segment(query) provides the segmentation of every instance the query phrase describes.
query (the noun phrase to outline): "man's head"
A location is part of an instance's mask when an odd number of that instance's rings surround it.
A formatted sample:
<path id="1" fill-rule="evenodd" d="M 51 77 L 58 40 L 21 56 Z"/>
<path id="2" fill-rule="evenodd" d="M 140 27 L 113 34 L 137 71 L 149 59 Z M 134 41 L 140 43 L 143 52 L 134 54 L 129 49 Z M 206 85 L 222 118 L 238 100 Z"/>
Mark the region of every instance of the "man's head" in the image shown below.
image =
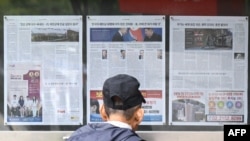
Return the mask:
<path id="1" fill-rule="evenodd" d="M 102 50 L 102 58 L 106 58 L 107 56 L 107 50 Z"/>
<path id="2" fill-rule="evenodd" d="M 125 35 L 127 32 L 127 28 L 120 28 L 119 30 L 122 35 Z"/>
<path id="3" fill-rule="evenodd" d="M 121 54 L 121 57 L 124 59 L 126 55 L 126 51 L 124 50 L 120 50 Z"/>
<path id="4" fill-rule="evenodd" d="M 154 32 L 152 28 L 145 28 L 145 35 L 149 38 L 151 38 Z"/>
<path id="5" fill-rule="evenodd" d="M 104 105 L 100 107 L 100 112 L 104 120 L 116 120 L 120 121 L 125 122 L 131 125 L 133 130 L 136 130 L 138 125 L 139 125 L 143 118 L 144 112 L 144 111 L 141 107 L 142 103 L 146 102 L 139 89 L 140 84 L 137 79 L 129 75 L 125 74 L 119 74 L 117 75 L 109 78 L 104 82 L 103 89 L 103 99 Z"/>

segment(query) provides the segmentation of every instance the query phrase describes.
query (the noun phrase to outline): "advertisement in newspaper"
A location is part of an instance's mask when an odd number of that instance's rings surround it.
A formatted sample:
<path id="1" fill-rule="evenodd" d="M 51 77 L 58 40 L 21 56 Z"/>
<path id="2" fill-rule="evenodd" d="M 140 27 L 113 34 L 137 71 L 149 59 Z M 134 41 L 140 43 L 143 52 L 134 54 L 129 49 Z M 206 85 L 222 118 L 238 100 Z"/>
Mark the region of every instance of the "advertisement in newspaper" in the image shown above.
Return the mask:
<path id="1" fill-rule="evenodd" d="M 142 124 L 146 125 L 155 124 L 161 125 L 165 123 L 165 55 L 165 16 L 160 15 L 158 16 L 87 16 L 87 72 L 88 76 L 87 85 L 87 122 L 103 122 L 99 113 L 99 107 L 102 103 L 102 87 L 105 80 L 109 77 L 123 73 L 131 75 L 137 78 L 140 83 L 140 90 L 143 94 L 146 100 L 146 103 L 142 105 L 145 110 L 144 118 Z"/>
<path id="2" fill-rule="evenodd" d="M 4 16 L 4 119 L 5 125 L 78 125 L 83 123 L 82 95 L 82 16 Z"/>
<path id="3" fill-rule="evenodd" d="M 170 56 L 169 105 L 169 125 L 206 125 L 221 126 L 225 124 L 247 124 L 247 107 L 248 101 L 247 101 L 248 59 L 248 17 L 202 16 L 170 16 Z"/>

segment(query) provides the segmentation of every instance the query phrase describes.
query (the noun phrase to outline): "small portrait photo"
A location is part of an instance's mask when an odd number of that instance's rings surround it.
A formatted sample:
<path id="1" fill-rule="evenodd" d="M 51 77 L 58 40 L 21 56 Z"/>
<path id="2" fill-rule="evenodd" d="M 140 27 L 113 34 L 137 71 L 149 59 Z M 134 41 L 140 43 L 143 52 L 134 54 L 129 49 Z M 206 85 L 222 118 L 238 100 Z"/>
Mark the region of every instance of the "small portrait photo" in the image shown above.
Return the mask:
<path id="1" fill-rule="evenodd" d="M 157 52 L 157 59 L 162 59 L 162 49 L 158 49 Z"/>
<path id="2" fill-rule="evenodd" d="M 144 57 L 144 50 L 140 50 L 139 53 L 139 59 L 143 59 Z"/>
<path id="3" fill-rule="evenodd" d="M 162 35 L 158 32 L 156 32 L 156 29 L 152 28 L 144 28 L 144 35 L 145 33 L 144 41 L 146 42 L 150 42 L 154 41 L 161 42 L 162 40 Z"/>
<path id="4" fill-rule="evenodd" d="M 128 28 L 119 28 L 115 34 L 113 35 L 112 40 L 114 42 L 119 42 L 124 41 L 124 35 L 127 34 Z"/>
<path id="5" fill-rule="evenodd" d="M 102 59 L 107 59 L 107 51 L 108 50 L 104 49 L 102 51 Z"/>
<path id="6" fill-rule="evenodd" d="M 126 51 L 122 49 L 123 50 L 120 50 L 121 55 L 121 59 L 125 59 L 126 57 Z"/>

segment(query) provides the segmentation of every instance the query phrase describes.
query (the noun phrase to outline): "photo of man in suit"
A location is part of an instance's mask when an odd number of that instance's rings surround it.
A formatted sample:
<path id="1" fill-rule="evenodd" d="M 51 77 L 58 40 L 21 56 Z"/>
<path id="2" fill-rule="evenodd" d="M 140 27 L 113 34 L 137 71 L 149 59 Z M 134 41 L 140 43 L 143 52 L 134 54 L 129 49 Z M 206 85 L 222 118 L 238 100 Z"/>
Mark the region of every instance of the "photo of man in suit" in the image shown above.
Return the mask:
<path id="1" fill-rule="evenodd" d="M 122 49 L 123 50 L 120 50 L 121 55 L 121 59 L 125 59 L 126 57 L 126 51 Z"/>
<path id="2" fill-rule="evenodd" d="M 124 41 L 123 35 L 124 36 L 127 32 L 127 28 L 121 28 L 113 35 L 112 40 L 113 42 L 117 42 Z"/>
<path id="3" fill-rule="evenodd" d="M 139 59 L 143 59 L 144 57 L 144 50 L 140 50 L 139 55 Z"/>
<path id="4" fill-rule="evenodd" d="M 158 49 L 157 52 L 157 57 L 158 59 L 162 59 L 162 49 Z"/>
<path id="5" fill-rule="evenodd" d="M 144 41 L 162 41 L 162 36 L 154 32 L 155 31 L 151 28 L 145 28 L 145 34 Z"/>
<path id="6" fill-rule="evenodd" d="M 103 50 L 102 51 L 102 59 L 107 59 L 107 50 L 105 49 Z"/>

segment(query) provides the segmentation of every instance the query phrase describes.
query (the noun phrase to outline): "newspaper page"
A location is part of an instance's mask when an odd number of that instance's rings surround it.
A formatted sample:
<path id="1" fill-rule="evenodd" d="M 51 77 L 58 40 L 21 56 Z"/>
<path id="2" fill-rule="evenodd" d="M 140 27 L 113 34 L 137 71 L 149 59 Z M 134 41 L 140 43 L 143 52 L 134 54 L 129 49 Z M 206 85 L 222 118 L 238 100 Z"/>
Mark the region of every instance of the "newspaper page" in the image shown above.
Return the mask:
<path id="1" fill-rule="evenodd" d="M 83 120 L 82 95 L 82 16 L 4 16 L 4 99 L 4 119 L 5 125 L 77 125 L 82 124 Z"/>
<path id="2" fill-rule="evenodd" d="M 142 105 L 145 110 L 144 118 L 142 124 L 148 125 L 152 124 L 157 125 L 165 124 L 165 16 L 160 15 L 156 16 L 87 16 L 87 72 L 88 76 L 87 85 L 87 122 L 103 122 L 99 113 L 99 105 L 103 103 L 102 98 L 102 87 L 105 80 L 109 77 L 122 73 L 131 75 L 137 78 L 140 83 L 140 90 L 145 97 L 146 103 Z"/>
<path id="3" fill-rule="evenodd" d="M 246 124 L 248 119 L 247 115 L 248 107 L 247 95 L 248 65 L 248 17 L 212 16 L 170 16 L 170 66 L 169 113 L 169 125 L 204 125 L 221 126 L 225 124 Z"/>

